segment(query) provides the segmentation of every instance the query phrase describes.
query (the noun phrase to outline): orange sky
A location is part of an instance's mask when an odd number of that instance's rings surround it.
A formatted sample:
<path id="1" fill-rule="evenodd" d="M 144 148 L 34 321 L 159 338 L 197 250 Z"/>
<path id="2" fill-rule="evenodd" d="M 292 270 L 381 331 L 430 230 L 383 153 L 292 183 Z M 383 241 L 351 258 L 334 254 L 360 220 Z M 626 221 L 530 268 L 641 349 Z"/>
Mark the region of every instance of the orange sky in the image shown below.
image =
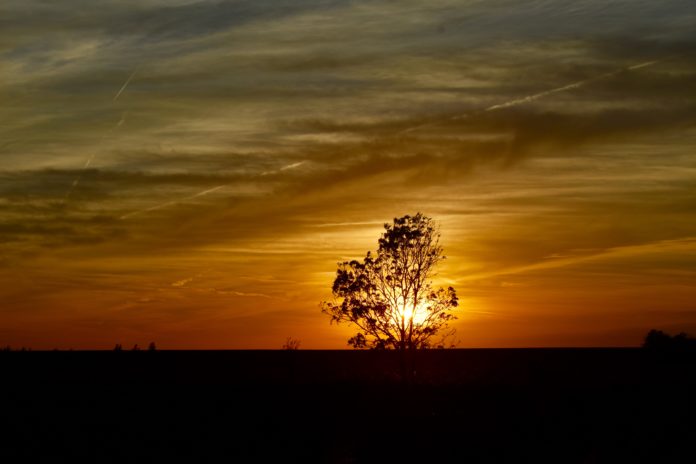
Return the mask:
<path id="1" fill-rule="evenodd" d="M 272 1 L 267 2 L 111 1 L 100 5 L 74 0 L 52 4 L 13 0 L 0 6 L 0 160 L 0 344 L 41 349 L 126 347 L 155 341 L 160 348 L 280 348 L 288 336 L 301 340 L 301 348 L 345 348 L 351 328 L 330 326 L 318 303 L 329 298 L 336 263 L 374 251 L 384 222 L 420 211 L 439 222 L 446 256 L 435 282 L 455 286 L 460 297 L 456 344 L 461 347 L 616 346 L 637 345 L 650 328 L 696 333 L 696 75 L 694 22 L 685 2 L 454 2 L 360 2 Z"/>

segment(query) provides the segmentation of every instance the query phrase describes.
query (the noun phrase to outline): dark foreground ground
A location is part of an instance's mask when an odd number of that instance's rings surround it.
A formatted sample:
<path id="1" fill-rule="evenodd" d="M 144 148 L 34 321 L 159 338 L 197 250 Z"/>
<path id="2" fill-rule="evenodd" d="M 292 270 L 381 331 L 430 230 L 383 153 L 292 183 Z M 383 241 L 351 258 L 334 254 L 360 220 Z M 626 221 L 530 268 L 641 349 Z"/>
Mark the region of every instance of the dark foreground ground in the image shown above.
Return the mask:
<path id="1" fill-rule="evenodd" d="M 1 406 L 0 463 L 37 462 L 252 462 L 371 462 L 388 463 L 411 462 L 538 462 L 571 463 L 696 462 L 696 357 L 691 354 L 658 353 L 637 349 L 521 349 L 513 350 L 434 350 L 417 354 L 415 381 L 407 385 L 399 381 L 399 360 L 393 352 L 318 351 L 9 352 L 0 353 Z"/>

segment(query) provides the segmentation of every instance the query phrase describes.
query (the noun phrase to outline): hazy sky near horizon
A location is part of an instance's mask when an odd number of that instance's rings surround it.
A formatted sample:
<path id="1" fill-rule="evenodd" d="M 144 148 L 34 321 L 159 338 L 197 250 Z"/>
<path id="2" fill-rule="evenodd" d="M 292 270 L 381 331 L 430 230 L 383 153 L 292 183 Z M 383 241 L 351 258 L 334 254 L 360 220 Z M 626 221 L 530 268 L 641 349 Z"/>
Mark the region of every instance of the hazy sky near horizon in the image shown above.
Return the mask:
<path id="1" fill-rule="evenodd" d="M 420 211 L 439 222 L 446 256 L 436 281 L 456 287 L 462 303 L 456 325 L 460 347 L 636 345 L 649 328 L 696 333 L 696 12 L 692 0 L 382 1 L 259 0 L 253 1 L 116 0 L 4 0 L 0 10 L 0 344 L 41 348 L 102 348 L 154 341 L 162 348 L 280 348 L 288 335 L 301 340 L 302 348 L 345 348 L 351 328 L 330 326 L 318 303 L 329 298 L 336 263 L 375 249 L 384 222 Z"/>

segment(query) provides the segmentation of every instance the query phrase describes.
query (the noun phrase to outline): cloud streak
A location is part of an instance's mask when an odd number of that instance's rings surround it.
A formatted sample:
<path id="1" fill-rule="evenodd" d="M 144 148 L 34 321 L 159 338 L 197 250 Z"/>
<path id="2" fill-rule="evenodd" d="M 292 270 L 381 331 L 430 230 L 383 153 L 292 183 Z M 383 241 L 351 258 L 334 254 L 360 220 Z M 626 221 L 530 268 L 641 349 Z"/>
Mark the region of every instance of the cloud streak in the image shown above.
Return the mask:
<path id="1" fill-rule="evenodd" d="M 566 257 L 562 256 L 551 258 L 540 262 L 482 273 L 472 274 L 458 280 L 460 283 L 487 279 L 518 274 L 525 274 L 580 265 L 591 262 L 652 254 L 677 252 L 678 253 L 686 251 L 692 252 L 696 251 L 696 237 L 686 237 L 677 239 L 664 240 L 636 245 L 614 247 L 598 252 Z"/>

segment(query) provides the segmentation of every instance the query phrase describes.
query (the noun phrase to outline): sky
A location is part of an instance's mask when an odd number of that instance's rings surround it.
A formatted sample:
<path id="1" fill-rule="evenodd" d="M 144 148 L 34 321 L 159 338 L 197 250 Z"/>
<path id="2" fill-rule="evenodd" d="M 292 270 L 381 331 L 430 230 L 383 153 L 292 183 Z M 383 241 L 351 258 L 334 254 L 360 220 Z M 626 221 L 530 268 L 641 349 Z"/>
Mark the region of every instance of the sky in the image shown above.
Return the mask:
<path id="1" fill-rule="evenodd" d="M 162 349 L 278 349 L 290 336 L 309 349 L 343 349 L 354 330 L 330 324 L 318 305 L 329 298 L 338 261 L 361 258 L 376 247 L 385 222 L 422 211 L 439 224 L 446 260 L 440 265 L 434 283 L 454 286 L 460 298 L 455 345 L 468 347 L 636 346 L 651 328 L 696 334 L 696 12 L 692 0 L 458 0 L 404 1 L 274 0 L 235 1 L 139 0 L 3 0 L 0 11 L 0 344 L 38 349 L 102 349 L 154 342 Z"/>

